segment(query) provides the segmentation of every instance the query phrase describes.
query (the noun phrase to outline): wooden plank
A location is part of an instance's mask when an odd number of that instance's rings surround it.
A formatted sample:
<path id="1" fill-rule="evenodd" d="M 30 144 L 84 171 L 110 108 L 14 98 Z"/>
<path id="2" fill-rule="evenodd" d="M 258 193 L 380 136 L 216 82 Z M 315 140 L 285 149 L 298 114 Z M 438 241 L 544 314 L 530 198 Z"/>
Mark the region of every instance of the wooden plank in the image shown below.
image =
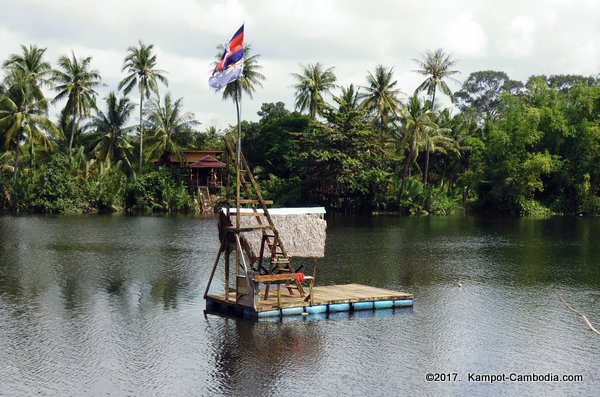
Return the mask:
<path id="1" fill-rule="evenodd" d="M 265 217 L 264 213 L 258 212 L 244 212 L 240 211 L 240 216 L 245 216 L 245 217 L 249 216 L 265 218 Z M 236 214 L 237 213 L 234 212 L 230 213 L 230 216 L 236 216 Z"/>
<path id="2" fill-rule="evenodd" d="M 256 282 L 260 282 L 281 281 L 292 281 L 296 279 L 296 274 L 294 273 L 284 273 L 282 274 L 258 275 L 257 274 L 254 278 Z"/>
<path id="3" fill-rule="evenodd" d="M 253 225 L 255 226 L 240 227 L 238 231 L 242 232 L 257 230 L 272 230 L 273 228 L 272 226 L 268 225 Z M 236 232 L 238 229 L 234 226 L 231 226 L 224 228 L 228 231 L 232 232 Z"/>
<path id="4" fill-rule="evenodd" d="M 344 285 L 337 285 L 314 287 L 313 292 L 314 296 L 313 301 L 313 305 L 329 304 L 336 303 L 350 303 L 366 301 L 415 299 L 413 294 L 357 284 L 348 284 Z M 261 298 L 257 306 L 258 312 L 270 310 L 277 308 L 288 308 L 305 306 L 304 298 L 296 295 L 281 294 L 280 299 L 281 301 L 279 307 L 277 301 L 277 293 L 265 300 L 261 299 L 263 295 L 261 290 Z M 230 297 L 229 301 L 225 300 L 224 293 L 218 294 L 210 294 L 209 298 L 229 304 L 235 305 L 234 296 Z"/>
<path id="5" fill-rule="evenodd" d="M 251 199 L 241 199 L 239 200 L 240 204 L 260 204 L 260 202 L 259 200 Z M 263 200 L 265 205 L 271 205 L 273 204 L 273 200 Z M 236 200 L 228 200 L 230 205 L 237 205 Z"/>

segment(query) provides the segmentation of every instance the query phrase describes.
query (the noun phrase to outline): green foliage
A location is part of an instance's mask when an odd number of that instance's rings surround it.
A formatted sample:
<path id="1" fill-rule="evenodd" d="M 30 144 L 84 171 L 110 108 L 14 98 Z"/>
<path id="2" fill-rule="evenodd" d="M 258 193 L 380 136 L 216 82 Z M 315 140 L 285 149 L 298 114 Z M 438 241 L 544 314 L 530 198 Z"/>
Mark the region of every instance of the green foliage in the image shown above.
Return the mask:
<path id="1" fill-rule="evenodd" d="M 123 199 L 126 182 L 126 176 L 122 169 L 122 161 L 112 166 L 109 161 L 104 163 L 100 163 L 92 176 L 86 183 L 86 199 L 88 203 L 87 211 L 106 214 L 116 212 L 122 209 L 123 205 Z"/>
<path id="2" fill-rule="evenodd" d="M 327 110 L 323 112 L 328 123 L 313 122 L 299 137 L 299 158 L 301 162 L 302 174 L 306 176 L 305 187 L 307 192 L 314 201 L 326 205 L 331 209 L 343 211 L 371 211 L 375 206 L 375 199 L 385 194 L 386 184 L 381 182 L 378 170 L 381 165 L 380 157 L 381 149 L 378 145 L 378 135 L 372 130 L 371 125 L 367 120 L 365 110 L 354 110 L 343 113 Z"/>
<path id="3" fill-rule="evenodd" d="M 295 176 L 290 178 L 281 178 L 275 175 L 271 174 L 268 179 L 261 181 L 261 188 L 264 197 L 274 198 L 276 206 L 281 207 L 289 207 L 300 206 L 306 203 L 304 199 L 304 193 L 302 188 L 303 182 L 299 176 Z"/>
<path id="4" fill-rule="evenodd" d="M 17 190 L 19 196 L 17 202 L 17 210 L 26 212 L 30 211 L 34 212 L 55 214 L 78 211 L 78 205 L 81 201 L 83 192 L 75 176 L 70 172 L 68 159 L 64 156 L 56 155 L 42 168 L 30 175 L 31 171 L 22 174 L 18 182 Z"/>
<path id="5" fill-rule="evenodd" d="M 425 200 L 424 208 L 429 212 L 436 215 L 448 215 L 461 213 L 465 212 L 460 197 L 453 195 L 449 195 L 441 189 L 433 187 L 429 187 Z"/>
<path id="6" fill-rule="evenodd" d="M 212 126 L 202 131 L 197 131 L 192 134 L 192 140 L 191 147 L 200 150 L 224 150 L 224 143 L 222 134 L 218 131 L 216 127 Z"/>
<path id="7" fill-rule="evenodd" d="M 475 109 L 481 120 L 488 118 L 494 118 L 497 114 L 498 108 L 500 104 L 500 95 L 507 92 L 514 95 L 518 94 L 523 87 L 522 82 L 511 80 L 505 72 L 499 71 L 478 71 L 470 74 L 463 84 L 461 90 L 455 93 L 457 105 L 463 112 L 471 108 Z"/>
<path id="8" fill-rule="evenodd" d="M 557 213 L 578 214 L 600 214 L 600 87 L 598 78 L 573 75 L 531 76 L 525 85 L 498 71 L 472 72 L 456 95 L 461 113 L 453 115 L 449 109 L 439 109 L 435 99 L 437 92 L 453 97 L 447 82 L 457 73 L 452 56 L 440 50 L 426 52 L 418 64 L 418 72 L 426 78 L 416 91 L 426 94 L 424 99 L 414 94 L 405 104 L 398 100 L 399 88 L 390 68 L 380 65 L 366 75 L 366 86 L 347 85 L 327 103 L 327 96 L 337 89 L 334 71 L 317 63 L 302 67 L 301 73 L 295 75 L 295 107 L 309 115 L 288 111 L 282 101 L 262 104 L 258 122 L 242 121 L 243 151 L 266 196 L 278 205 L 322 205 L 335 212 L 400 211 L 409 214 L 448 214 L 464 211 L 490 211 L 516 215 Z M 201 133 L 192 129 L 196 123 L 169 94 L 158 96 L 158 82 L 166 83 L 165 72 L 157 68 L 157 59 L 152 44 L 129 48 L 122 69 L 127 74 L 119 84 L 124 96 L 108 95 L 104 112 L 95 107 L 95 90 L 102 79 L 92 67 L 92 58 L 60 57 L 56 72 L 44 58 L 46 49 L 22 46 L 19 54 L 11 54 L 3 64 L 3 80 L 0 86 L 0 211 L 27 211 L 48 213 L 124 211 L 130 213 L 185 212 L 198 210 L 184 182 L 172 168 L 148 168 L 135 175 L 132 165 L 134 149 L 152 160 L 189 149 L 223 149 L 222 135 L 238 133 L 233 126 L 222 132 L 211 126 Z M 225 87 L 224 98 L 238 99 L 242 91 L 250 96 L 265 78 L 259 71 L 258 54 L 246 58 L 243 78 Z M 56 124 L 48 118 L 47 89 L 68 101 Z M 127 95 L 136 90 L 139 103 L 139 130 L 127 125 L 135 109 Z M 70 148 L 68 158 L 59 154 Z M 150 132 L 144 141 L 144 128 Z M 140 143 L 131 143 L 134 135 Z"/>
<path id="9" fill-rule="evenodd" d="M 312 120 L 318 115 L 325 107 L 324 94 L 329 92 L 335 87 L 335 83 L 337 79 L 333 71 L 333 67 L 325 69 L 319 62 L 314 64 L 304 65 L 300 65 L 302 69 L 302 73 L 293 73 L 292 76 L 296 80 L 295 89 L 295 108 L 301 112 L 307 109 Z"/>
<path id="10" fill-rule="evenodd" d="M 127 213 L 137 214 L 142 213 L 161 213 L 184 212 L 191 212 L 196 209 L 191 197 L 184 183 L 180 180 L 175 171 L 166 167 L 161 167 L 157 169 L 147 169 L 132 180 L 126 185 L 124 195 L 124 208 Z"/>
<path id="11" fill-rule="evenodd" d="M 519 215 L 526 215 L 545 216 L 552 215 L 554 212 L 539 202 L 535 200 L 531 199 L 526 199 L 519 202 L 520 210 Z"/>
<path id="12" fill-rule="evenodd" d="M 183 158 L 182 149 L 190 143 L 193 131 L 193 127 L 199 124 L 194 118 L 193 113 L 181 111 L 183 97 L 173 101 L 170 94 L 166 94 L 162 102 L 160 99 L 152 100 L 147 108 L 147 119 L 150 135 L 147 141 L 148 145 L 147 154 L 148 159 L 161 159 L 170 154 L 175 154 L 179 159 Z"/>
<path id="13" fill-rule="evenodd" d="M 265 117 L 262 123 L 244 123 L 242 127 L 244 134 L 242 144 L 246 157 L 250 164 L 260 165 L 261 170 L 258 174 L 262 174 L 268 178 L 268 174 L 283 178 L 290 178 L 297 172 L 299 148 L 297 138 L 297 134 L 307 129 L 309 122 L 309 118 L 296 112 L 288 114 L 279 111 L 279 116 L 271 115 Z"/>

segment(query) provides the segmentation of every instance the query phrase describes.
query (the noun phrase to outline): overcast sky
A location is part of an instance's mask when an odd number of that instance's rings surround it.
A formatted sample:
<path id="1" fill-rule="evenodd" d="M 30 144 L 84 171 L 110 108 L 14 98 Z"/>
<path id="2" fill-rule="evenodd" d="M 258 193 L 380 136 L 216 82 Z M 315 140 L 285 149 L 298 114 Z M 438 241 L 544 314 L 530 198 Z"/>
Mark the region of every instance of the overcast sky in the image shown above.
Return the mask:
<path id="1" fill-rule="evenodd" d="M 524 81 L 532 74 L 573 74 L 594 75 L 600 72 L 600 1 L 592 0 L 368 0 L 261 0 L 249 1 L 225 0 L 0 0 L 0 59 L 5 60 L 11 53 L 20 52 L 20 44 L 36 44 L 47 49 L 48 60 L 54 65 L 59 56 L 74 51 L 78 57 L 93 56 L 92 66 L 99 70 L 107 87 L 102 94 L 114 89 L 124 76 L 121 67 L 128 47 L 137 45 L 138 40 L 154 44 L 158 57 L 158 67 L 168 72 L 169 88 L 160 87 L 162 93 L 169 91 L 175 97 L 183 97 L 185 110 L 193 112 L 204 127 L 215 125 L 219 128 L 235 123 L 235 108 L 232 102 L 223 102 L 220 94 L 209 90 L 207 83 L 216 45 L 225 43 L 244 21 L 246 40 L 260 56 L 259 61 L 267 79 L 252 99 L 244 98 L 243 119 L 258 120 L 256 113 L 262 103 L 283 101 L 288 109 L 293 109 L 294 81 L 290 74 L 301 70 L 299 64 L 319 62 L 334 69 L 340 85 L 365 85 L 365 76 L 379 64 L 393 68 L 398 84 L 404 93 L 411 94 L 423 78 L 412 71 L 417 67 L 413 60 L 428 50 L 443 48 L 457 59 L 458 79 L 462 81 L 472 72 L 483 70 L 502 70 L 514 79 Z"/>

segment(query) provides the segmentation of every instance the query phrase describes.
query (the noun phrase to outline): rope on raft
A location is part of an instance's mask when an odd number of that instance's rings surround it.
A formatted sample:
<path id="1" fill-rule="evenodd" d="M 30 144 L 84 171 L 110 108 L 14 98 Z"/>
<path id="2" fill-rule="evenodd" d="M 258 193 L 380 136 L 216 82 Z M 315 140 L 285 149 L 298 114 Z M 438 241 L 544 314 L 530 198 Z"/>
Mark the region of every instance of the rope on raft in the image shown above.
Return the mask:
<path id="1" fill-rule="evenodd" d="M 564 306 L 581 316 L 587 324 L 590 329 L 597 334 L 600 335 L 600 331 L 597 330 L 591 323 L 586 316 L 586 315 L 579 311 L 574 308 L 567 303 L 565 301 L 560 294 L 561 293 L 557 293 L 559 299 Z"/>

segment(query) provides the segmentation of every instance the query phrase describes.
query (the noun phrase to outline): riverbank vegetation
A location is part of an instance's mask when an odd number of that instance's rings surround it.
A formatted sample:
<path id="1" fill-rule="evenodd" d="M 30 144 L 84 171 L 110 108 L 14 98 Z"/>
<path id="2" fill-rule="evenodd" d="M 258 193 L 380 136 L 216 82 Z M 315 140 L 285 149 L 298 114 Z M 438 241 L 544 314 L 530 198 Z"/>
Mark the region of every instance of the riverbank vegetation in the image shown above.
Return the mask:
<path id="1" fill-rule="evenodd" d="M 479 71 L 470 74 L 455 93 L 449 87 L 458 86 L 456 61 L 444 50 L 428 51 L 414 62 L 424 81 L 414 93 L 403 92 L 394 77 L 394 69 L 381 64 L 366 72 L 365 80 L 339 87 L 334 67 L 316 64 L 300 65 L 300 72 L 292 74 L 296 99 L 294 111 L 281 102 L 263 103 L 256 122 L 242 121 L 244 152 L 267 196 L 280 205 L 325 205 L 330 211 L 426 213 L 447 214 L 461 212 L 600 214 L 600 79 L 573 75 L 533 76 L 525 82 L 515 81 L 502 71 Z M 184 111 L 183 100 L 165 91 L 168 81 L 151 46 L 140 42 L 126 51 L 122 68 L 124 75 L 116 90 L 99 99 L 98 90 L 103 81 L 91 57 L 61 56 L 53 67 L 46 58 L 44 48 L 25 46 L 3 62 L 0 94 L 0 212 L 87 213 L 195 212 L 199 207 L 176 169 L 155 166 L 153 161 L 186 149 L 222 149 L 222 134 L 235 134 L 235 126 L 219 132 L 213 126 L 201 130 L 192 113 Z M 251 95 L 265 79 L 256 53 L 246 60 L 243 78 L 228 86 L 223 95 L 226 100 L 244 92 Z M 52 118 L 50 109 L 59 109 L 59 114 Z"/>

